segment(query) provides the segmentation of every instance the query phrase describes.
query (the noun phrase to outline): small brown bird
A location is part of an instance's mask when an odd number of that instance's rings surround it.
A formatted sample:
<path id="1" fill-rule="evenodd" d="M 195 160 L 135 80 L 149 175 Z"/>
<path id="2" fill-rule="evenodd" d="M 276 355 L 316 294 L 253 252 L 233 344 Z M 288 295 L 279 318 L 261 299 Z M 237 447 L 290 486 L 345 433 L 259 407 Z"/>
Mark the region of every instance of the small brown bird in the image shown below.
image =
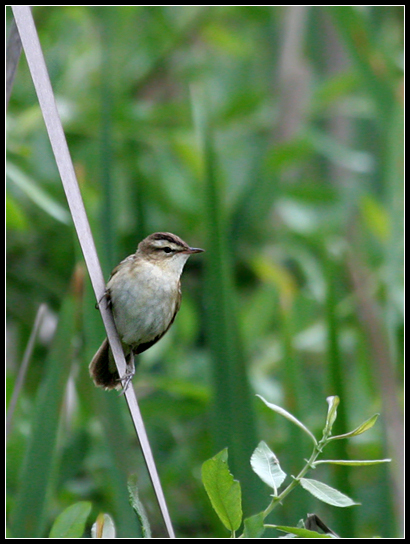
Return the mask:
<path id="1" fill-rule="evenodd" d="M 135 372 L 134 363 L 134 355 L 141 353 L 157 342 L 170 328 L 180 307 L 181 301 L 180 279 L 185 263 L 191 254 L 203 252 L 203 249 L 189 247 L 182 239 L 172 233 L 158 232 L 151 235 L 141 241 L 136 252 L 125 259 L 114 269 L 107 284 L 105 294 L 112 310 L 116 328 L 122 343 L 127 364 L 126 375 L 120 380 L 110 347 L 107 339 L 105 339 L 93 358 L 89 366 L 90 374 L 96 385 L 107 389 L 126 389 Z"/>

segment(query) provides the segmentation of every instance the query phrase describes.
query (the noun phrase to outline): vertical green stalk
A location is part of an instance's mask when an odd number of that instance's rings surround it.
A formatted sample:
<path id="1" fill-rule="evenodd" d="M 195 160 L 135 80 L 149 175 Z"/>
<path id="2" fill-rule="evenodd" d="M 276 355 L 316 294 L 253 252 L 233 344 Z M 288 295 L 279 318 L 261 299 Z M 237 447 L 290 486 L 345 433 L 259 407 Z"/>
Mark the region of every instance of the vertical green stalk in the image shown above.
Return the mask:
<path id="1" fill-rule="evenodd" d="M 52 347 L 44 364 L 44 376 L 38 392 L 34 408 L 30 435 L 23 463 L 20 480 L 20 484 L 11 518 L 11 534 L 13 538 L 38 538 L 43 536 L 43 532 L 46 522 L 46 498 L 52 476 L 55 458 L 55 450 L 61 410 L 65 390 L 71 366 L 75 320 L 75 301 L 71 292 L 65 299 L 61 308 L 57 332 L 53 341 Z"/>
<path id="2" fill-rule="evenodd" d="M 283 347 L 283 359 L 281 371 L 281 375 L 286 406 L 288 410 L 298 418 L 303 419 L 303 407 L 306 402 L 306 396 L 304 390 L 301 364 L 293 344 L 293 340 L 295 335 L 295 300 L 293 296 L 288 296 L 284 293 L 280 293 L 279 302 L 281 329 L 281 340 Z M 292 474 L 296 473 L 300 460 L 301 452 L 306 450 L 306 442 L 305 437 L 301 438 L 298 428 L 294 425 L 289 424 L 287 429 L 288 433 L 288 444 L 298 444 L 298 447 L 288 449 L 287 454 L 287 465 Z M 301 493 L 297 502 L 294 506 L 297 510 L 292 512 L 292 515 L 303 516 L 308 507 L 308 501 L 305 495 Z M 288 508 L 285 508 L 284 514 L 289 516 Z"/>
<path id="3" fill-rule="evenodd" d="M 328 343 L 327 351 L 328 355 L 328 377 L 327 381 L 328 395 L 335 395 L 343 399 L 349 398 L 345 391 L 345 377 L 346 370 L 343 366 L 343 356 L 340 349 L 339 340 L 339 327 L 336 312 L 336 308 L 338 301 L 336 295 L 337 291 L 336 282 L 341 270 L 332 259 L 333 258 L 325 253 L 327 278 L 326 319 Z M 342 531 L 348 538 L 356 534 L 355 523 L 355 513 L 350 509 L 342 509 L 335 520 L 336 531 Z M 334 465 L 332 469 L 335 486 L 349 496 L 352 496 L 352 487 L 349 480 L 346 476 L 346 467 Z M 341 403 L 338 407 L 338 417 L 334 424 L 335 434 L 341 435 L 346 433 L 348 429 L 347 415 L 345 407 L 347 403 Z M 339 459 L 349 459 L 350 457 L 346 441 L 338 440 L 334 442 L 332 456 Z"/>
<path id="4" fill-rule="evenodd" d="M 228 446 L 234 476 L 239 479 L 244 490 L 243 496 L 248 502 L 246 506 L 254 508 L 259 494 L 255 487 L 255 482 L 249 469 L 249 459 L 257 442 L 253 409 L 246 367 L 246 358 L 240 338 L 234 289 L 232 261 L 227 241 L 227 223 L 223 206 L 223 188 L 218 174 L 211 130 L 207 122 L 206 113 L 203 109 L 204 103 L 194 102 L 197 128 L 200 135 L 204 164 L 204 218 L 207 235 L 206 250 L 206 267 L 204 291 L 206 312 L 205 317 L 208 340 L 212 356 L 213 393 L 213 434 L 217 451 Z"/>
<path id="5" fill-rule="evenodd" d="M 116 258 L 115 252 L 116 248 L 113 205 L 115 198 L 115 193 L 112 176 L 113 158 L 112 129 L 112 115 L 114 99 L 113 76 L 114 63 L 112 62 L 113 52 L 113 42 L 115 38 L 114 15 L 110 7 L 103 7 L 101 11 L 101 83 L 100 87 L 101 97 L 100 175 L 103 200 L 101 212 L 101 230 L 104 252 L 101 256 L 104 267 L 110 270 L 114 267 Z"/>

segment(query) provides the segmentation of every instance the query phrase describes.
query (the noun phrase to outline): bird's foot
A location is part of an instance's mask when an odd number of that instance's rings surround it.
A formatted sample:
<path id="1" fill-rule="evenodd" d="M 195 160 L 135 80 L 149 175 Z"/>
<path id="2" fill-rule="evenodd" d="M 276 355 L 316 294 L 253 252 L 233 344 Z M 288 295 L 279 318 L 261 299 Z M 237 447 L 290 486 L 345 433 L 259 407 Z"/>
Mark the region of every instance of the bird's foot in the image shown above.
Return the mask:
<path id="1" fill-rule="evenodd" d="M 122 390 L 119 395 L 123 395 L 126 391 L 135 374 L 135 369 L 134 362 L 132 359 L 127 365 L 126 371 L 124 375 L 120 378 L 119 379 L 122 385 Z"/>

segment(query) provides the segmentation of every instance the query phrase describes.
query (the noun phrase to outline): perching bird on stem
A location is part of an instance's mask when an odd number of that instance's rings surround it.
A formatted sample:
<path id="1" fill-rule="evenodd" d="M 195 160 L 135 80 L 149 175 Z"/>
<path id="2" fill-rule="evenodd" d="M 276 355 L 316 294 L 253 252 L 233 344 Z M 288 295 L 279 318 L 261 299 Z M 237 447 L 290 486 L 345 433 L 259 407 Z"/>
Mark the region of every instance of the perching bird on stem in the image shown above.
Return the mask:
<path id="1" fill-rule="evenodd" d="M 135 372 L 134 356 L 148 349 L 160 339 L 170 328 L 180 307 L 181 301 L 180 279 L 185 263 L 191 254 L 203 252 L 205 250 L 190 247 L 178 236 L 165 232 L 157 232 L 141 241 L 136 252 L 125 259 L 114 269 L 106 286 L 105 296 L 112 309 L 115 324 L 122 344 L 127 365 L 126 374 L 120 379 L 108 341 L 106 338 L 89 364 L 90 374 L 96 385 L 107 389 L 126 389 Z"/>

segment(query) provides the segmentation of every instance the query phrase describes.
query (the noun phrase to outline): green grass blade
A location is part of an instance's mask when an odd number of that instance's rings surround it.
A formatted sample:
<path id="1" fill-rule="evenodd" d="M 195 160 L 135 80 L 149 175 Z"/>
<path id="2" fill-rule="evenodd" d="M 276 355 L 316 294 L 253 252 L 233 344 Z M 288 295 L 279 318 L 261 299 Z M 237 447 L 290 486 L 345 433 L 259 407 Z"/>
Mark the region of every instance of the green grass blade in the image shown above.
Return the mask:
<path id="1" fill-rule="evenodd" d="M 63 303 L 60 314 L 60 318 L 56 335 L 51 349 L 44 366 L 44 377 L 38 392 L 33 417 L 31 432 L 21 474 L 21 485 L 17 495 L 15 509 L 12 514 L 11 531 L 14 538 L 34 538 L 42 536 L 45 520 L 46 495 L 51 480 L 55 454 L 55 447 L 62 403 L 71 365 L 72 352 L 71 345 L 74 334 L 74 317 L 75 309 L 73 296 L 68 296 Z"/>

